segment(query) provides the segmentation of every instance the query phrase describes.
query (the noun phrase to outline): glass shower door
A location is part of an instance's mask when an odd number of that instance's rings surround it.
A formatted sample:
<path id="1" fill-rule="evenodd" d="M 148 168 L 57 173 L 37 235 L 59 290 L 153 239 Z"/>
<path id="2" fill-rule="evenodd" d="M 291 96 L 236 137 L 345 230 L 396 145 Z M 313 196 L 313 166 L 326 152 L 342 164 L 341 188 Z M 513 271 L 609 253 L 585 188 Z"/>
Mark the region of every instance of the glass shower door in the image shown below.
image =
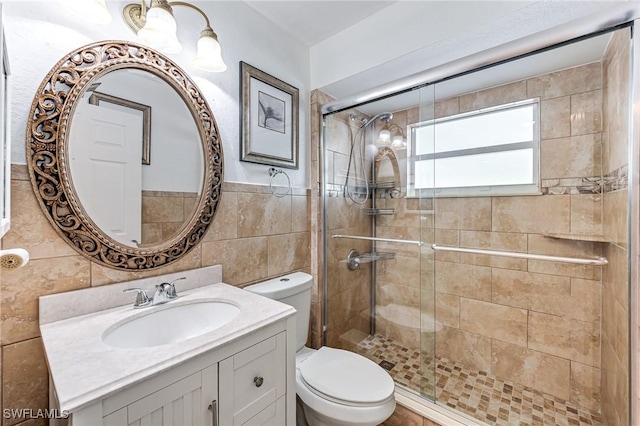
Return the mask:
<path id="1" fill-rule="evenodd" d="M 626 362 L 628 356 L 627 205 L 626 169 L 628 161 L 629 28 L 625 28 L 447 79 L 435 85 L 436 106 L 434 151 L 435 167 L 435 241 L 441 248 L 435 255 L 437 403 L 490 424 L 533 424 L 539 418 L 551 424 L 627 424 L 628 380 Z M 557 258 L 592 259 L 606 256 L 607 265 L 585 265 Z M 444 251 L 449 246 L 463 251 Z"/>
<path id="2" fill-rule="evenodd" d="M 326 291 L 323 343 L 328 346 L 357 352 L 358 346 L 370 335 L 371 305 L 371 264 L 363 262 L 353 263 L 357 254 L 371 253 L 371 242 L 356 237 L 370 237 L 372 224 L 371 216 L 366 213 L 371 203 L 367 188 L 367 178 L 369 171 L 362 168 L 367 166 L 361 147 L 365 133 L 361 127 L 366 119 L 362 114 L 354 110 L 324 116 L 323 175 L 323 205 L 325 257 L 323 274 Z M 353 238 L 333 238 L 336 236 L 355 237 Z M 349 265 L 348 258 L 352 261 Z"/>
<path id="3" fill-rule="evenodd" d="M 417 171 L 409 167 L 410 151 L 415 148 L 413 132 L 416 125 L 433 117 L 433 88 L 426 87 L 346 111 L 325 116 L 324 139 L 324 188 L 326 247 L 326 285 L 327 291 L 325 340 L 327 345 L 352 350 L 369 358 L 388 371 L 396 383 L 417 395 L 434 399 L 435 379 L 433 358 L 435 339 L 433 256 L 430 245 L 434 240 L 433 217 L 433 191 L 416 189 L 415 181 L 429 181 L 427 167 Z M 422 142 L 418 147 L 422 150 L 433 149 Z"/>
<path id="4" fill-rule="evenodd" d="M 419 101 L 417 121 L 409 124 L 409 135 L 407 155 L 407 165 L 408 197 L 413 199 L 418 204 L 420 212 L 420 234 L 423 244 L 420 249 L 420 355 L 421 360 L 420 367 L 421 371 L 420 394 L 433 402 L 437 397 L 437 378 L 436 339 L 439 326 L 436 315 L 435 280 L 435 261 L 436 255 L 431 247 L 436 241 L 435 216 L 435 192 L 433 188 L 435 176 L 435 163 L 431 157 L 434 152 L 435 131 L 432 125 L 437 113 L 435 98 L 435 85 L 430 85 L 419 89 Z"/>

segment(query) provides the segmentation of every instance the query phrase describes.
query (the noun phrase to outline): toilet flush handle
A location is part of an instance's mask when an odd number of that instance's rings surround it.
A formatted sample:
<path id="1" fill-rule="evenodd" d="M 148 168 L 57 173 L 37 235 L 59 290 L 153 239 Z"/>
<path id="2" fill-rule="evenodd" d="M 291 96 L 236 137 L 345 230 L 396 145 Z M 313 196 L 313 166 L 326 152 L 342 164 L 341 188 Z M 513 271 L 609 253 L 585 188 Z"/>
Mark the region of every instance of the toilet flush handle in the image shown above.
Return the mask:
<path id="1" fill-rule="evenodd" d="M 254 377 L 254 383 L 256 387 L 261 387 L 264 381 L 263 377 L 259 376 L 255 376 L 257 377 Z"/>

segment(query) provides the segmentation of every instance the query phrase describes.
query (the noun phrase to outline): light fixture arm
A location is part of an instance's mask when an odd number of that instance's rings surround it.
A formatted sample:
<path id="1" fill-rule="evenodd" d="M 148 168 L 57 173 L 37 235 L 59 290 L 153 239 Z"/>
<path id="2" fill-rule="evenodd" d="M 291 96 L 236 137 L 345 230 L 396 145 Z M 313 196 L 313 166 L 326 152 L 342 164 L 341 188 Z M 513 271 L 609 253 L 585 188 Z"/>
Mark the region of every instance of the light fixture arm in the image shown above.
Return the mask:
<path id="1" fill-rule="evenodd" d="M 173 15 L 173 11 L 169 3 L 165 0 L 150 0 L 150 4 L 149 8 L 156 7 L 162 8 L 172 15 Z M 140 17 L 144 20 L 146 20 L 146 15 L 147 11 L 146 0 L 141 0 L 140 13 Z"/>
<path id="2" fill-rule="evenodd" d="M 182 47 L 176 33 L 176 24 L 173 12 L 173 7 L 182 6 L 196 11 L 205 19 L 205 28 L 201 31 L 197 44 L 197 52 L 193 62 L 195 68 L 209 72 L 224 72 L 227 68 L 221 55 L 221 49 L 217 35 L 212 28 L 208 16 L 198 7 L 188 2 L 183 1 L 151 0 L 148 8 L 145 0 L 140 0 L 140 3 L 128 4 L 123 8 L 123 16 L 126 23 L 146 45 L 153 47 L 165 53 L 179 53 Z"/>
<path id="3" fill-rule="evenodd" d="M 212 28 L 208 17 L 201 9 L 187 2 L 177 1 L 168 2 L 167 0 L 151 0 L 148 8 L 146 4 L 146 0 L 140 0 L 140 4 L 129 4 L 125 6 L 123 13 L 125 21 L 134 32 L 136 33 L 145 26 L 147 10 L 152 7 L 160 7 L 166 10 L 173 15 L 172 7 L 177 6 L 183 6 L 197 11 L 205 20 L 205 27 L 200 36 L 210 36 L 217 40 L 217 36 Z"/>
<path id="4" fill-rule="evenodd" d="M 190 8 L 199 12 L 201 16 L 205 19 L 205 27 L 200 34 L 200 37 L 212 37 L 217 41 L 218 39 L 217 34 L 213 30 L 210 23 L 209 19 L 205 13 L 198 7 L 186 2 L 178 1 L 169 2 L 169 6 L 182 6 Z"/>
<path id="5" fill-rule="evenodd" d="M 199 8 L 198 7 L 186 2 L 178 1 L 173 1 L 168 3 L 171 7 L 176 6 L 182 6 L 190 8 L 200 13 L 205 20 L 206 24 L 205 30 L 210 28 L 212 32 L 213 31 L 211 28 L 210 22 L 208 18 L 204 12 Z"/>

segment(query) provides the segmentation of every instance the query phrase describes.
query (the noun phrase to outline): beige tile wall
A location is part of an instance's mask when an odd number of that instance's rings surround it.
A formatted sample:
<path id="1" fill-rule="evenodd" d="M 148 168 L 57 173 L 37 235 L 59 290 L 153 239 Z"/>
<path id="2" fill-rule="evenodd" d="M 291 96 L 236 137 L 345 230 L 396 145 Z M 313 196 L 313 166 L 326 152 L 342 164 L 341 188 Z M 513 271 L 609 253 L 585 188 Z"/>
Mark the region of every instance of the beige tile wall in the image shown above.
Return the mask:
<path id="1" fill-rule="evenodd" d="M 36 200 L 24 166 L 12 166 L 12 226 L 1 242 L 3 248 L 23 247 L 30 252 L 31 260 L 26 266 L 11 272 L 2 272 L 0 279 L 0 332 L 2 368 L 2 408 L 48 408 L 48 377 L 38 325 L 38 297 L 44 295 L 206 266 L 221 264 L 223 268 L 223 281 L 235 285 L 243 285 L 298 270 L 310 272 L 311 263 L 310 198 L 307 189 L 294 189 L 291 195 L 281 198 L 270 195 L 268 187 L 224 182 L 222 199 L 212 225 L 201 244 L 177 262 L 165 268 L 147 272 L 125 272 L 100 266 L 79 255 L 59 237 L 43 214 Z M 3 418 L 3 425 L 12 425 L 19 422 Z M 24 425 L 40 424 L 27 420 Z"/>
<path id="2" fill-rule="evenodd" d="M 183 192 L 155 191 L 142 191 L 141 221 L 142 225 L 141 245 L 151 245 L 168 240 L 176 235 L 181 229 L 184 223 L 189 221 L 193 216 L 197 201 L 198 203 L 197 193 Z"/>
<path id="3" fill-rule="evenodd" d="M 627 28 L 615 33 L 607 49 L 603 63 L 604 86 L 603 91 L 603 172 L 606 180 L 617 184 L 605 185 L 603 213 L 603 225 L 604 233 L 612 242 L 606 246 L 605 255 L 610 263 L 603 268 L 602 333 L 602 366 L 601 379 L 602 412 L 608 424 L 624 425 L 628 424 L 630 394 L 628 387 L 629 375 L 629 309 L 627 214 L 628 205 L 626 181 L 627 153 L 629 141 L 628 132 L 628 104 L 630 53 L 630 33 Z"/>
<path id="4" fill-rule="evenodd" d="M 433 338 L 433 325 L 420 330 L 411 326 L 420 323 L 419 307 L 428 314 L 435 312 L 439 331 L 436 337 L 437 355 L 532 387 L 597 411 L 600 407 L 601 335 L 601 267 L 465 254 L 410 250 L 396 246 L 397 259 L 378 264 L 378 331 L 415 348 L 422 342 L 423 353 Z M 544 234 L 561 234 L 578 239 L 603 234 L 603 197 L 596 185 L 594 194 L 578 189 L 584 177 L 599 180 L 602 172 L 601 137 L 603 118 L 602 64 L 593 63 L 437 102 L 433 109 L 438 117 L 535 97 L 541 99 L 541 178 L 549 182 L 562 182 L 563 190 L 546 190 L 543 196 L 436 198 L 432 207 L 427 200 L 383 200 L 384 206 L 395 208 L 397 213 L 377 220 L 378 236 L 413 239 L 418 234 L 426 241 L 446 245 L 575 257 L 595 257 L 603 255 L 604 243 L 550 238 Z M 390 307 L 405 314 L 402 318 L 380 318 L 379 311 L 387 312 Z M 435 305 L 428 305 L 434 294 L 429 275 L 435 261 Z M 421 276 L 412 269 L 412 262 L 423 265 Z M 420 111 L 410 111 L 404 116 L 419 117 Z"/>

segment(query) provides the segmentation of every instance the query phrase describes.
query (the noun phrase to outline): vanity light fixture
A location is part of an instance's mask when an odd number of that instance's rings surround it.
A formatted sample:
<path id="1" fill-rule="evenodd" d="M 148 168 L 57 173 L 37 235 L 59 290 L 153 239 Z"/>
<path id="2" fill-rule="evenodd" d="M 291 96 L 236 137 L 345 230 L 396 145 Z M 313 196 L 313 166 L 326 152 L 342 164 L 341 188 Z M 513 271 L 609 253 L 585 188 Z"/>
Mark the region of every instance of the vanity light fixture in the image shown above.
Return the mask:
<path id="1" fill-rule="evenodd" d="M 216 34 L 211 27 L 208 17 L 201 9 L 187 2 L 162 0 L 151 0 L 149 8 L 146 4 L 146 0 L 141 0 L 140 4 L 129 4 L 125 6 L 123 12 L 124 20 L 137 35 L 143 43 L 164 53 L 177 53 L 181 51 L 182 47 L 176 35 L 177 25 L 173 13 L 172 7 L 181 6 L 190 8 L 200 13 L 205 20 L 206 24 L 197 43 L 197 52 L 193 62 L 196 68 L 209 72 L 224 72 L 227 68 L 221 56 L 221 48 Z"/>
<path id="2" fill-rule="evenodd" d="M 385 123 L 378 136 L 376 143 L 379 146 L 390 146 L 395 149 L 406 149 L 406 134 L 398 124 L 394 123 L 389 124 L 388 120 L 382 120 L 386 122 Z M 392 134 L 392 129 L 393 131 L 393 137 Z"/>
<path id="3" fill-rule="evenodd" d="M 397 149 L 406 149 L 407 144 L 406 137 L 405 133 L 399 125 L 393 123 L 390 127 L 395 129 L 391 143 L 391 147 Z"/>
<path id="4" fill-rule="evenodd" d="M 389 125 L 387 120 L 379 133 L 377 144 L 380 146 L 388 146 L 391 140 L 391 134 Z"/>
<path id="5" fill-rule="evenodd" d="M 81 1 L 75 0 L 59 0 L 61 4 L 65 6 L 69 10 L 83 17 L 83 19 L 92 23 L 102 24 L 106 24 L 110 22 L 112 17 L 107 8 L 104 0 L 85 0 Z"/>

